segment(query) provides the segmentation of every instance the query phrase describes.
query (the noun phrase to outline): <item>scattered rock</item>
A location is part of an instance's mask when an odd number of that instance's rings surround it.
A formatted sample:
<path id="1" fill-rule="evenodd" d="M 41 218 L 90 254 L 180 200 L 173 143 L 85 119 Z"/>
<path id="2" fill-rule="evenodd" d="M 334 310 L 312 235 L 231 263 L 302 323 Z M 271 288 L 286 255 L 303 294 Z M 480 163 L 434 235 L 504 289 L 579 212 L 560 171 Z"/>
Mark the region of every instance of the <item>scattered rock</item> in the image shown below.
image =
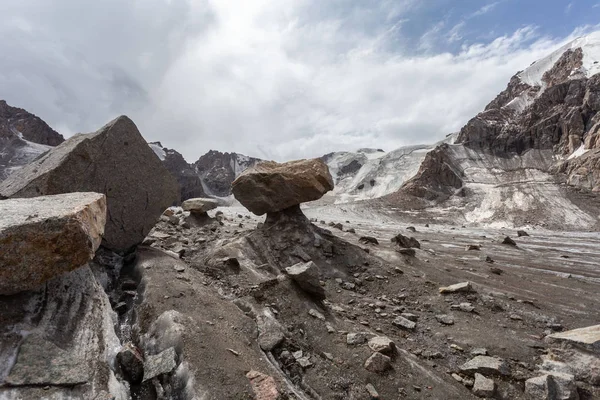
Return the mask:
<path id="1" fill-rule="evenodd" d="M 141 352 L 131 342 L 127 342 L 117 354 L 117 361 L 126 380 L 132 383 L 141 383 L 144 376 L 144 362 Z"/>
<path id="2" fill-rule="evenodd" d="M 272 377 L 257 371 L 251 370 L 245 375 L 249 379 L 257 400 L 278 400 L 280 396 L 275 379 Z"/>
<path id="3" fill-rule="evenodd" d="M 496 267 L 490 267 L 490 272 L 496 275 L 502 275 L 504 272 L 505 271 L 501 269 Z"/>
<path id="4" fill-rule="evenodd" d="M 496 387 L 495 382 L 491 379 L 487 378 L 479 373 L 474 374 L 475 379 L 472 391 L 476 396 L 481 397 L 493 397 Z"/>
<path id="5" fill-rule="evenodd" d="M 558 373 L 552 373 L 529 379 L 525 383 L 525 393 L 534 399 L 551 400 L 579 400 L 579 396 L 573 375 Z"/>
<path id="6" fill-rule="evenodd" d="M 269 311 L 265 309 L 262 314 L 257 315 L 257 323 L 259 335 L 258 340 L 259 346 L 265 351 L 270 351 L 282 343 L 285 338 L 284 329 Z"/>
<path id="7" fill-rule="evenodd" d="M 407 319 L 403 317 L 400 316 L 395 318 L 392 322 L 393 325 L 400 328 L 410 330 L 414 330 L 416 327 L 416 323 Z"/>
<path id="8" fill-rule="evenodd" d="M 468 374 L 480 373 L 486 375 L 492 374 L 497 375 L 502 375 L 506 376 L 510 375 L 510 369 L 507 363 L 503 360 L 498 358 L 486 356 L 477 356 L 472 359 L 460 367 L 461 371 Z"/>
<path id="9" fill-rule="evenodd" d="M 414 233 L 416 232 L 416 228 L 413 226 L 408 226 L 410 227 L 405 228 L 409 231 Z"/>
<path id="10" fill-rule="evenodd" d="M 323 287 L 320 283 L 319 270 L 318 266 L 312 261 L 309 261 L 305 263 L 299 263 L 287 268 L 286 271 L 289 277 L 300 286 L 303 290 L 312 295 L 319 300 L 325 299 L 326 295 L 325 289 Z"/>
<path id="11" fill-rule="evenodd" d="M 176 180 L 163 165 L 141 135 L 134 123 L 127 117 L 121 116 L 107 124 L 95 133 L 75 135 L 56 147 L 52 148 L 34 161 L 12 174 L 0 184 L 0 197 L 23 198 L 78 192 L 96 192 L 106 194 L 108 214 L 103 242 L 104 246 L 116 251 L 124 251 L 142 242 L 164 210 L 179 199 L 179 186 Z"/>
<path id="12" fill-rule="evenodd" d="M 253 167 L 247 169 L 232 182 L 232 192 L 237 200 L 252 212 L 258 215 L 262 215 L 269 212 L 278 212 L 302 203 L 319 199 L 334 187 L 333 180 L 325 163 L 320 159 L 311 159 L 287 162 L 282 164 L 271 161 L 267 162 L 260 162 Z"/>
<path id="13" fill-rule="evenodd" d="M 442 315 L 437 315 L 435 316 L 436 320 L 442 324 L 447 325 L 453 325 L 454 323 L 454 319 L 451 315 L 441 314 Z"/>
<path id="14" fill-rule="evenodd" d="M 367 335 L 364 333 L 348 333 L 346 337 L 346 343 L 353 346 L 363 344 L 367 342 Z"/>
<path id="15" fill-rule="evenodd" d="M 557 333 L 546 336 L 546 340 L 551 343 L 556 342 L 565 342 L 580 347 L 600 355 L 600 325 L 591 326 Z"/>
<path id="16" fill-rule="evenodd" d="M 484 255 L 480 258 L 487 263 L 494 263 L 495 261 L 488 255 Z"/>
<path id="17" fill-rule="evenodd" d="M 171 347 L 155 355 L 148 355 L 145 357 L 144 368 L 143 381 L 151 379 L 160 375 L 169 373 L 175 369 L 177 365 L 176 360 L 176 353 L 174 347 Z"/>
<path id="18" fill-rule="evenodd" d="M 506 245 L 517 246 L 517 243 L 512 239 L 508 236 L 505 236 L 501 243 Z"/>
<path id="19" fill-rule="evenodd" d="M 350 228 L 346 230 L 346 232 L 350 233 L 354 233 L 352 234 L 356 233 L 356 232 L 354 228 Z"/>
<path id="20" fill-rule="evenodd" d="M 325 320 L 325 318 L 323 314 L 318 311 L 314 309 L 310 309 L 308 312 L 309 315 L 317 319 L 321 320 Z"/>
<path id="21" fill-rule="evenodd" d="M 379 243 L 377 239 L 373 237 L 367 236 L 363 236 L 359 238 L 359 242 L 365 244 L 369 244 L 378 245 Z"/>
<path id="22" fill-rule="evenodd" d="M 411 248 L 399 248 L 401 249 L 396 249 L 397 252 L 403 255 L 413 257 L 417 254 L 416 253 L 415 249 Z"/>
<path id="23" fill-rule="evenodd" d="M 379 399 L 379 395 L 375 388 L 372 384 L 371 385 L 370 383 L 366 385 L 365 388 L 369 394 L 369 395 L 371 398 L 372 399 Z"/>
<path id="24" fill-rule="evenodd" d="M 480 355 L 484 356 L 488 354 L 488 353 L 487 349 L 483 348 L 475 348 L 471 350 L 470 354 L 476 356 Z"/>
<path id="25" fill-rule="evenodd" d="M 420 244 L 418 240 L 412 237 L 408 237 L 401 234 L 399 234 L 390 240 L 395 243 L 399 246 L 403 248 L 420 248 Z"/>
<path id="26" fill-rule="evenodd" d="M 182 203 L 182 208 L 184 211 L 188 211 L 193 214 L 204 214 L 208 211 L 218 207 L 218 203 L 216 200 L 209 198 L 194 198 L 186 200 Z"/>
<path id="27" fill-rule="evenodd" d="M 35 289 L 48 280 L 69 271 L 79 268 L 92 259 L 102 240 L 106 218 L 106 200 L 104 195 L 96 193 L 73 193 L 64 195 L 44 196 L 28 199 L 10 199 L 0 201 L 0 294 L 13 294 L 21 291 Z"/>
<path id="28" fill-rule="evenodd" d="M 522 230 L 518 230 L 517 233 L 518 237 L 521 237 L 530 236 L 526 231 Z"/>
<path id="29" fill-rule="evenodd" d="M 375 352 L 366 360 L 364 366 L 368 371 L 376 373 L 382 373 L 386 371 L 391 368 L 391 358 L 379 352 Z"/>
<path id="30" fill-rule="evenodd" d="M 442 287 L 438 289 L 440 294 L 461 293 L 465 293 L 473 291 L 472 290 L 472 286 L 470 282 L 462 282 L 460 283 L 454 284 L 446 287 Z"/>
<path id="31" fill-rule="evenodd" d="M 392 340 L 387 337 L 383 336 L 375 336 L 369 340 L 368 344 L 369 348 L 373 351 L 382 353 L 390 356 L 395 353 L 396 348 L 395 344 Z"/>
<path id="32" fill-rule="evenodd" d="M 466 245 L 465 250 L 468 251 L 479 251 L 481 249 L 481 245 L 477 244 L 468 244 L 470 245 Z"/>

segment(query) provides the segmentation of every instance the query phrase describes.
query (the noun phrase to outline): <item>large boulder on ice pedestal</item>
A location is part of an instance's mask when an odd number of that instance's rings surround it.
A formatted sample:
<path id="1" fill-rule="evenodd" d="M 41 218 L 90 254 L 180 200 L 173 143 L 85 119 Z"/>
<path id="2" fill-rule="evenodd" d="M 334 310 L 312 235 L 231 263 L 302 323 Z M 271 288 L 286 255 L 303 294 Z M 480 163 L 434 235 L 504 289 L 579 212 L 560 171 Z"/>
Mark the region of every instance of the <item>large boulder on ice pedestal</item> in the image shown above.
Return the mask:
<path id="1" fill-rule="evenodd" d="M 122 251 L 140 243 L 155 224 L 163 210 L 179 199 L 179 187 L 175 178 L 171 175 L 148 145 L 133 122 L 125 116 L 121 116 L 107 124 L 95 133 L 75 135 L 20 170 L 12 174 L 0 184 L 0 197 L 19 198 L 77 192 L 94 192 L 103 193 L 107 196 L 108 216 L 103 244 L 112 250 Z"/>
<path id="2" fill-rule="evenodd" d="M 0 201 L 0 296 L 36 288 L 48 280 L 64 273 L 80 267 L 92 259 L 101 242 L 106 219 L 106 200 L 104 195 L 96 193 L 73 193 L 53 196 L 43 196 L 30 199 L 12 199 Z"/>
<path id="3" fill-rule="evenodd" d="M 232 192 L 237 200 L 252 212 L 258 215 L 281 211 L 304 202 L 316 200 L 335 187 L 327 165 L 320 159 L 310 159 L 308 160 L 300 160 L 283 163 L 277 163 L 272 161 L 259 163 L 243 172 L 232 184 Z"/>

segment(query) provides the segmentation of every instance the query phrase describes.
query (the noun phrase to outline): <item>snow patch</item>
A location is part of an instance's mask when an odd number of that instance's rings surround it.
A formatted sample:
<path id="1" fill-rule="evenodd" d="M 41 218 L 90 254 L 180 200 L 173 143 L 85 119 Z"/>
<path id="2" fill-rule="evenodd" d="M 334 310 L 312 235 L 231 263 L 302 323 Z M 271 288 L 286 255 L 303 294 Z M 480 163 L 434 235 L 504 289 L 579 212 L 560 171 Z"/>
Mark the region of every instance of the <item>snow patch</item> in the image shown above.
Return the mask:
<path id="1" fill-rule="evenodd" d="M 523 83 L 533 86 L 546 87 L 542 80 L 544 73 L 551 69 L 560 58 L 567 50 L 581 48 L 583 53 L 583 64 L 580 70 L 571 72 L 570 78 L 576 78 L 582 75 L 588 78 L 600 71 L 600 30 L 576 39 L 566 44 L 547 56 L 537 61 L 517 75 Z"/>
<path id="2" fill-rule="evenodd" d="M 149 145 L 154 152 L 159 158 L 162 162 L 163 161 L 166 159 L 166 153 L 165 151 L 158 143 L 154 142 L 153 143 L 149 143 Z"/>
<path id="3" fill-rule="evenodd" d="M 585 149 L 585 145 L 583 144 L 581 144 L 579 148 L 574 151 L 567 159 L 568 160 L 574 159 L 579 157 L 583 155 L 587 152 L 589 151 L 589 149 Z"/>

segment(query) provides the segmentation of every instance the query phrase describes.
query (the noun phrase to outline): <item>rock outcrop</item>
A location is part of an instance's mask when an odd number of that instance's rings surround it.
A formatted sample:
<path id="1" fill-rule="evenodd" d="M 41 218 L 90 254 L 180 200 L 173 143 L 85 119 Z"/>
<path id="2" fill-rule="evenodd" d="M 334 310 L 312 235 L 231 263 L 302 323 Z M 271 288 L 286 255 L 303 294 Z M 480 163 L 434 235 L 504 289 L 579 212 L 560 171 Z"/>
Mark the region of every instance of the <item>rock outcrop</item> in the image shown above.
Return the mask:
<path id="1" fill-rule="evenodd" d="M 96 249 L 100 246 L 106 220 L 106 200 L 104 195 L 96 193 L 71 193 L 62 195 L 42 196 L 26 200 L 20 199 L 12 199 L 0 201 L 0 295 L 13 294 L 21 291 L 35 289 L 50 279 L 85 265 L 94 256 Z"/>
<path id="2" fill-rule="evenodd" d="M 107 124 L 95 133 L 75 135 L 30 164 L 13 174 L 0 184 L 0 196 L 11 198 L 22 198 L 73 192 L 97 192 L 105 194 L 107 198 L 108 212 L 104 241 L 105 246 L 113 250 L 124 251 L 141 242 L 154 225 L 164 209 L 178 200 L 179 188 L 176 180 L 172 177 L 146 143 L 133 122 L 124 115 Z"/>
<path id="3" fill-rule="evenodd" d="M 333 188 L 333 181 L 326 164 L 319 159 L 293 161 L 281 164 L 274 162 L 262 162 L 242 173 L 232 184 L 232 191 L 237 200 L 254 213 L 259 215 L 278 212 L 299 204 L 319 199 L 327 192 Z"/>

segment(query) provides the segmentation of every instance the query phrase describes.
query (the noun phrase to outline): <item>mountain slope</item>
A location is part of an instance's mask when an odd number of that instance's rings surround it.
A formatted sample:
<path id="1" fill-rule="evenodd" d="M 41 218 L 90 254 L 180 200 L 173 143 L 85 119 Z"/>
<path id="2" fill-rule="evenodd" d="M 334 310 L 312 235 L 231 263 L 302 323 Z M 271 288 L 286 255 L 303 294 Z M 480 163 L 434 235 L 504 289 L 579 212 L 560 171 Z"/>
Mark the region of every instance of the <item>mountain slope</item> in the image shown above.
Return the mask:
<path id="1" fill-rule="evenodd" d="M 0 181 L 4 180 L 9 174 L 27 164 L 49 149 L 52 146 L 56 146 L 64 141 L 64 137 L 51 128 L 42 120 L 38 117 L 20 108 L 9 106 L 4 100 L 0 100 Z"/>
<path id="2" fill-rule="evenodd" d="M 427 154 L 417 174 L 396 193 L 385 198 L 391 203 L 419 208 L 436 207 L 452 211 L 466 222 L 479 223 L 507 223 L 519 225 L 536 223 L 559 227 L 592 227 L 598 225 L 598 212 L 600 208 L 595 193 L 600 191 L 600 143 L 598 136 L 600 129 L 600 50 L 600 33 L 596 32 L 568 44 L 513 76 L 508 85 L 485 109 L 462 128 L 454 145 L 444 144 Z"/>

